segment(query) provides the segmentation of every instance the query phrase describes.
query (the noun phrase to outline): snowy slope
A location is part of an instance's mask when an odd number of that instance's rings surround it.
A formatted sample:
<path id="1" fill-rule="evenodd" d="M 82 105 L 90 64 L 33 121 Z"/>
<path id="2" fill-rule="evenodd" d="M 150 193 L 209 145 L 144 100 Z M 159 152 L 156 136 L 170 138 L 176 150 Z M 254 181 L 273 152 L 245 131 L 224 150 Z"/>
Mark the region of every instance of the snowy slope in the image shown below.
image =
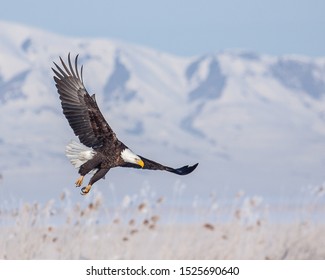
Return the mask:
<path id="1" fill-rule="evenodd" d="M 299 188 L 312 184 L 322 183 L 325 177 L 325 59 L 293 56 L 276 57 L 246 52 L 223 52 L 187 58 L 178 57 L 140 46 L 105 39 L 69 38 L 6 22 L 0 22 L 0 157 L 0 170 L 4 178 L 0 190 L 0 194 L 22 194 L 27 196 L 33 193 L 56 193 L 72 186 L 77 174 L 65 158 L 63 153 L 65 144 L 75 137 L 63 116 L 51 73 L 52 61 L 58 61 L 59 55 L 65 59 L 69 51 L 73 55 L 80 53 L 80 63 L 84 64 L 84 80 L 89 93 L 96 93 L 99 106 L 119 138 L 139 154 L 173 166 L 201 162 L 198 170 L 189 176 L 180 178 L 170 174 L 144 172 L 140 174 L 131 170 L 114 170 L 107 175 L 108 179 L 97 184 L 103 189 L 110 183 L 126 189 L 135 185 L 139 186 L 145 181 L 157 186 L 157 192 L 180 181 L 188 185 L 191 193 L 207 191 L 234 192 L 239 189 L 257 193 L 278 195 L 295 193 Z"/>

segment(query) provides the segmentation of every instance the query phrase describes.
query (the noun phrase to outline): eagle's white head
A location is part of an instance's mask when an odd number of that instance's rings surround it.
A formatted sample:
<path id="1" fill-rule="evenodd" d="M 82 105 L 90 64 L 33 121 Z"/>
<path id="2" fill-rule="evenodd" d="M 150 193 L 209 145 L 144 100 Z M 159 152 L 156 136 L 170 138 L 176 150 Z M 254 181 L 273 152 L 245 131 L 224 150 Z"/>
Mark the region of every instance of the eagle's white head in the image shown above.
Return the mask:
<path id="1" fill-rule="evenodd" d="M 131 149 L 126 148 L 121 152 L 121 156 L 124 161 L 130 163 L 136 164 L 142 167 L 142 168 L 144 167 L 144 163 L 142 159 L 137 155 L 130 150 Z"/>

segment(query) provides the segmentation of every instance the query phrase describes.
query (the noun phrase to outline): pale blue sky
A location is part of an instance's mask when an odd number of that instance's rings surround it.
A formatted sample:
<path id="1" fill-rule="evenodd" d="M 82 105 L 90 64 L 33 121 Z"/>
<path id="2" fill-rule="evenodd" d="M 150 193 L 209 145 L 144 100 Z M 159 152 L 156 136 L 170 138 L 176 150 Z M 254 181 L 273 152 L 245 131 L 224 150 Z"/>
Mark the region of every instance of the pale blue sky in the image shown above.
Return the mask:
<path id="1" fill-rule="evenodd" d="M 244 49 L 269 54 L 301 54 L 311 56 L 325 56 L 325 0 L 272 0 L 268 1 L 258 0 L 203 0 L 199 1 L 171 0 L 152 1 L 154 0 L 70 0 L 55 0 L 51 1 L 39 0 L 10 0 L 1 2 L 0 20 L 8 20 L 38 27 L 58 33 L 73 36 L 100 37 L 118 39 L 151 47 L 164 51 L 184 56 L 215 52 L 227 49 Z"/>

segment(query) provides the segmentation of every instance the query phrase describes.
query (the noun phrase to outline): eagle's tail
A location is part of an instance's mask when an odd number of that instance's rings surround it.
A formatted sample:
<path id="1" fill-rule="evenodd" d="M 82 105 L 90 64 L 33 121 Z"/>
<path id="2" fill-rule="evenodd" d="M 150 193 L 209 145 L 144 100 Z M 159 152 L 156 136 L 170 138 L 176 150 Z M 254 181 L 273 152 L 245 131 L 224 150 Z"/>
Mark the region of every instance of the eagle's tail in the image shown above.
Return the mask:
<path id="1" fill-rule="evenodd" d="M 66 155 L 70 161 L 72 165 L 76 168 L 78 168 L 83 164 L 89 160 L 93 158 L 96 153 L 93 149 L 86 146 L 78 142 L 72 140 L 66 147 Z"/>

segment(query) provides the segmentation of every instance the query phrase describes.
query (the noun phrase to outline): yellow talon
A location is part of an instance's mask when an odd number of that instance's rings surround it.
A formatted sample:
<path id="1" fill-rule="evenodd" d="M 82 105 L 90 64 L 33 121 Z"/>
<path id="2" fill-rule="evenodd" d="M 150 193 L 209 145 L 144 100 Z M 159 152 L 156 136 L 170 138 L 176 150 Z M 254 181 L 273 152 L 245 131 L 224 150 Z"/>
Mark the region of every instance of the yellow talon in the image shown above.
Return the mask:
<path id="1" fill-rule="evenodd" d="M 81 186 L 83 182 L 84 176 L 80 176 L 75 183 L 76 187 L 80 187 Z"/>
<path id="2" fill-rule="evenodd" d="M 88 194 L 92 186 L 93 185 L 88 184 L 90 185 L 86 185 L 88 186 L 82 188 L 81 190 L 81 194 L 84 195 Z"/>

